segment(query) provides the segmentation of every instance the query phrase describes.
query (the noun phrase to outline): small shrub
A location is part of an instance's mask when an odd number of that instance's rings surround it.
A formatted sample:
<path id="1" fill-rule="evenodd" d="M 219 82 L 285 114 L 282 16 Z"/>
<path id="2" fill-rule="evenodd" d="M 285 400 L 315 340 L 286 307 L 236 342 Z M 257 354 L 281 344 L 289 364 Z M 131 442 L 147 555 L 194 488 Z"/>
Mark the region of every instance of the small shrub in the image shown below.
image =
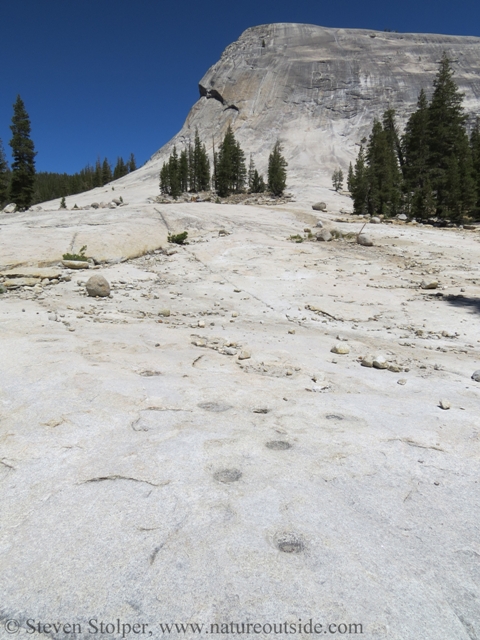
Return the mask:
<path id="1" fill-rule="evenodd" d="M 67 208 L 66 203 L 65 197 L 62 197 L 60 205 L 60 209 L 65 209 Z"/>
<path id="2" fill-rule="evenodd" d="M 168 237 L 168 241 L 169 243 L 173 243 L 181 245 L 185 244 L 186 238 L 187 240 L 188 233 L 189 232 L 185 231 L 179 234 L 170 234 Z"/>
<path id="3" fill-rule="evenodd" d="M 291 235 L 289 239 L 294 242 L 299 243 L 303 242 L 304 239 L 298 234 L 294 235 Z"/>
<path id="4" fill-rule="evenodd" d="M 88 259 L 86 255 L 85 254 L 87 247 L 85 244 L 80 250 L 81 251 L 77 254 L 73 254 L 69 253 L 63 254 L 62 258 L 65 260 L 76 261 L 88 261 Z"/>

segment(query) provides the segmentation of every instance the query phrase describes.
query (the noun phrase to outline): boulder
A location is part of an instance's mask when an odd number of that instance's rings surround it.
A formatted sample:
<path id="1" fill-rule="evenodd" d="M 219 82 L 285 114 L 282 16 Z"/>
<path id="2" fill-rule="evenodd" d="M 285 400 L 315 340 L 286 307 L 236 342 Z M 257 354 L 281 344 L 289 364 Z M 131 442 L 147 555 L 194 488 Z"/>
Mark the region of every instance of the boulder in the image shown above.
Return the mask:
<path id="1" fill-rule="evenodd" d="M 323 223 L 319 220 L 318 222 L 317 220 L 316 227 L 321 228 L 323 228 Z"/>
<path id="2" fill-rule="evenodd" d="M 89 278 L 86 284 L 86 289 L 89 296 L 94 297 L 108 297 L 110 294 L 110 286 L 108 282 L 105 277 L 99 274 L 96 274 Z"/>
<path id="3" fill-rule="evenodd" d="M 93 209 L 98 209 L 100 207 L 99 203 L 95 202 L 94 202 L 89 206 Z"/>
<path id="4" fill-rule="evenodd" d="M 399 214 L 397 217 L 398 220 L 403 221 L 407 221 L 407 216 L 404 214 Z"/>
<path id="5" fill-rule="evenodd" d="M 316 238 L 318 242 L 319 241 L 327 242 L 331 241 L 333 236 L 332 235 L 328 230 L 324 229 L 316 234 Z"/>
<path id="6" fill-rule="evenodd" d="M 471 379 L 472 379 L 477 382 L 480 382 L 480 369 L 478 370 L 477 370 L 472 374 Z"/>
<path id="7" fill-rule="evenodd" d="M 15 213 L 16 209 L 16 204 L 14 203 L 10 203 L 12 204 L 8 204 L 3 210 L 4 213 Z"/>
<path id="8" fill-rule="evenodd" d="M 437 289 L 439 284 L 437 280 L 434 280 L 430 281 L 422 281 L 421 284 L 421 288 L 426 290 Z"/>
<path id="9" fill-rule="evenodd" d="M 344 342 L 339 342 L 332 347 L 330 351 L 333 353 L 338 354 L 347 354 L 351 351 L 349 345 Z"/>
<path id="10" fill-rule="evenodd" d="M 384 356 L 380 355 L 378 355 L 373 358 L 372 364 L 373 368 L 380 369 L 387 369 L 388 367 L 388 363 Z"/>
<path id="11" fill-rule="evenodd" d="M 117 204 L 113 201 L 109 203 L 108 208 L 112 209 L 116 209 L 117 208 Z"/>
<path id="12" fill-rule="evenodd" d="M 325 212 L 327 210 L 327 206 L 326 203 L 322 202 L 319 202 L 312 205 L 312 209 L 316 211 L 321 211 Z"/>
<path id="13" fill-rule="evenodd" d="M 379 217 L 375 216 L 370 219 L 371 224 L 372 223 L 375 224 L 379 224 L 381 223 L 381 219 Z"/>
<path id="14" fill-rule="evenodd" d="M 363 246 L 373 246 L 373 243 L 374 245 L 372 238 L 367 234 L 362 234 L 364 233 L 357 235 L 357 243 Z"/>

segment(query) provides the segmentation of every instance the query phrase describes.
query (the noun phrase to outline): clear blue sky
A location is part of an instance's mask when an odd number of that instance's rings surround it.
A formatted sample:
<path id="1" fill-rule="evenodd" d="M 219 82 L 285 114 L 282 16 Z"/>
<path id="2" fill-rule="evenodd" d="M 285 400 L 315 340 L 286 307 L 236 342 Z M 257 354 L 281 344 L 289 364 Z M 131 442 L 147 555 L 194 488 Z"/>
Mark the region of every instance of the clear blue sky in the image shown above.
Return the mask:
<path id="1" fill-rule="evenodd" d="M 299 22 L 331 27 L 389 29 L 405 32 L 422 32 L 480 36 L 480 0 L 258 0 L 49 0 L 0 0 L 1 67 L 0 84 L 0 135 L 8 157 L 12 106 L 18 93 L 23 99 L 30 117 L 38 171 L 76 172 L 100 156 L 114 162 L 119 154 L 125 158 L 133 151 L 140 166 L 179 130 L 190 108 L 198 98 L 198 82 L 209 67 L 218 60 L 224 48 L 250 26 L 275 22 Z"/>

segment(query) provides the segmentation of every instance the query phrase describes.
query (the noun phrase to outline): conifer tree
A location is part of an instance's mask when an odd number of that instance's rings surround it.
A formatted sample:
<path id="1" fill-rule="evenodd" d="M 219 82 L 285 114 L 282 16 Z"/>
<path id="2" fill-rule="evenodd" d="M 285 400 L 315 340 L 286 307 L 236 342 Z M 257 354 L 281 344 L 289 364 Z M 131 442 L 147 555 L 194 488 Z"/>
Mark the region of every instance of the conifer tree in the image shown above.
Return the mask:
<path id="1" fill-rule="evenodd" d="M 133 153 L 131 153 L 127 164 L 127 167 L 129 174 L 137 169 L 136 161 L 135 157 Z"/>
<path id="2" fill-rule="evenodd" d="M 436 193 L 437 214 L 445 218 L 458 220 L 472 208 L 475 199 L 471 151 L 468 141 L 465 125 L 467 119 L 462 107 L 463 95 L 458 89 L 453 79 L 454 72 L 447 56 L 444 52 L 434 83 L 434 90 L 428 111 L 429 176 L 433 189 Z"/>
<path id="3" fill-rule="evenodd" d="M 188 192 L 189 173 L 188 158 L 186 149 L 181 151 L 179 162 L 179 176 L 180 192 Z"/>
<path id="4" fill-rule="evenodd" d="M 268 166 L 268 187 L 272 194 L 276 196 L 281 196 L 285 190 L 287 173 L 286 172 L 287 163 L 281 152 L 282 152 L 282 147 L 278 139 L 269 157 Z"/>
<path id="5" fill-rule="evenodd" d="M 476 192 L 476 199 L 475 208 L 477 215 L 480 214 L 480 118 L 477 117 L 476 121 L 471 133 L 470 141 L 472 160 L 473 177 L 475 182 Z"/>
<path id="6" fill-rule="evenodd" d="M 102 186 L 112 181 L 112 174 L 111 167 L 109 163 L 107 158 L 105 158 L 102 165 Z"/>
<path id="7" fill-rule="evenodd" d="M 402 152 L 404 159 L 403 169 L 405 201 L 406 210 L 417 219 L 431 216 L 431 202 L 433 195 L 429 177 L 429 166 L 430 160 L 428 134 L 428 124 L 429 116 L 427 96 L 422 88 L 418 97 L 417 108 L 411 115 L 407 122 L 402 140 Z M 424 203 L 428 201 L 430 205 L 424 209 Z"/>
<path id="8" fill-rule="evenodd" d="M 8 164 L 1 139 L 0 140 L 0 208 L 7 203 L 8 196 L 9 176 L 9 168 Z"/>
<path id="9" fill-rule="evenodd" d="M 33 199 L 35 180 L 35 155 L 34 144 L 30 137 L 31 131 L 31 127 L 30 120 L 21 97 L 18 95 L 15 103 L 13 106 L 14 111 L 10 128 L 12 132 L 12 137 L 9 143 L 12 149 L 12 154 L 13 158 L 10 189 L 10 199 L 16 204 L 19 209 L 27 209 L 31 204 Z"/>
<path id="10" fill-rule="evenodd" d="M 366 162 L 365 153 L 363 146 L 360 146 L 359 154 L 358 154 L 354 169 L 349 170 L 349 176 L 348 187 L 353 201 L 355 214 L 364 215 L 367 211 L 369 192 L 369 179 L 368 170 Z"/>
<path id="11" fill-rule="evenodd" d="M 113 174 L 113 178 L 114 180 L 118 179 L 122 177 L 128 173 L 128 169 L 126 164 L 122 157 L 118 157 L 117 162 L 115 166 Z"/>
<path id="12" fill-rule="evenodd" d="M 230 126 L 229 126 L 219 150 L 215 165 L 216 186 L 219 196 L 225 197 L 234 192 L 241 192 L 244 187 L 246 178 L 245 156 L 239 144 L 235 139 L 233 132 Z"/>
<path id="13" fill-rule="evenodd" d="M 247 178 L 248 189 L 251 193 L 252 191 L 252 185 L 254 177 L 255 169 L 255 164 L 254 164 L 252 155 L 250 153 L 250 158 L 248 171 Z"/>
<path id="14" fill-rule="evenodd" d="M 95 169 L 93 183 L 94 187 L 99 187 L 103 185 L 103 178 L 102 165 L 99 158 L 98 157 L 95 165 Z"/>
<path id="15" fill-rule="evenodd" d="M 180 174 L 179 167 L 179 161 L 176 146 L 174 146 L 173 151 L 169 159 L 168 165 L 170 194 L 173 198 L 177 199 L 181 192 Z"/>
<path id="16" fill-rule="evenodd" d="M 341 169 L 335 169 L 332 175 L 332 184 L 336 192 L 343 188 L 344 175 Z"/>
<path id="17" fill-rule="evenodd" d="M 265 191 L 266 187 L 263 177 L 263 176 L 258 173 L 257 169 L 255 169 L 252 181 L 252 185 L 250 189 L 251 194 L 252 193 L 262 193 Z"/>

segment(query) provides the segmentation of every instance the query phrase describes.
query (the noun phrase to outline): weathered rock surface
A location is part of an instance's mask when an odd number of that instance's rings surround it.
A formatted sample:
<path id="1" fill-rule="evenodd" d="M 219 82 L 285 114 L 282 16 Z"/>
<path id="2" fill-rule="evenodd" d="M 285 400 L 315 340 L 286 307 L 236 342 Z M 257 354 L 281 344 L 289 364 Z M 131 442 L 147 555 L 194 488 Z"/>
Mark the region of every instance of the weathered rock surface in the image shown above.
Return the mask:
<path id="1" fill-rule="evenodd" d="M 359 244 L 363 246 L 373 246 L 374 244 L 373 240 L 370 235 L 362 233 L 357 236 L 356 241 Z"/>

